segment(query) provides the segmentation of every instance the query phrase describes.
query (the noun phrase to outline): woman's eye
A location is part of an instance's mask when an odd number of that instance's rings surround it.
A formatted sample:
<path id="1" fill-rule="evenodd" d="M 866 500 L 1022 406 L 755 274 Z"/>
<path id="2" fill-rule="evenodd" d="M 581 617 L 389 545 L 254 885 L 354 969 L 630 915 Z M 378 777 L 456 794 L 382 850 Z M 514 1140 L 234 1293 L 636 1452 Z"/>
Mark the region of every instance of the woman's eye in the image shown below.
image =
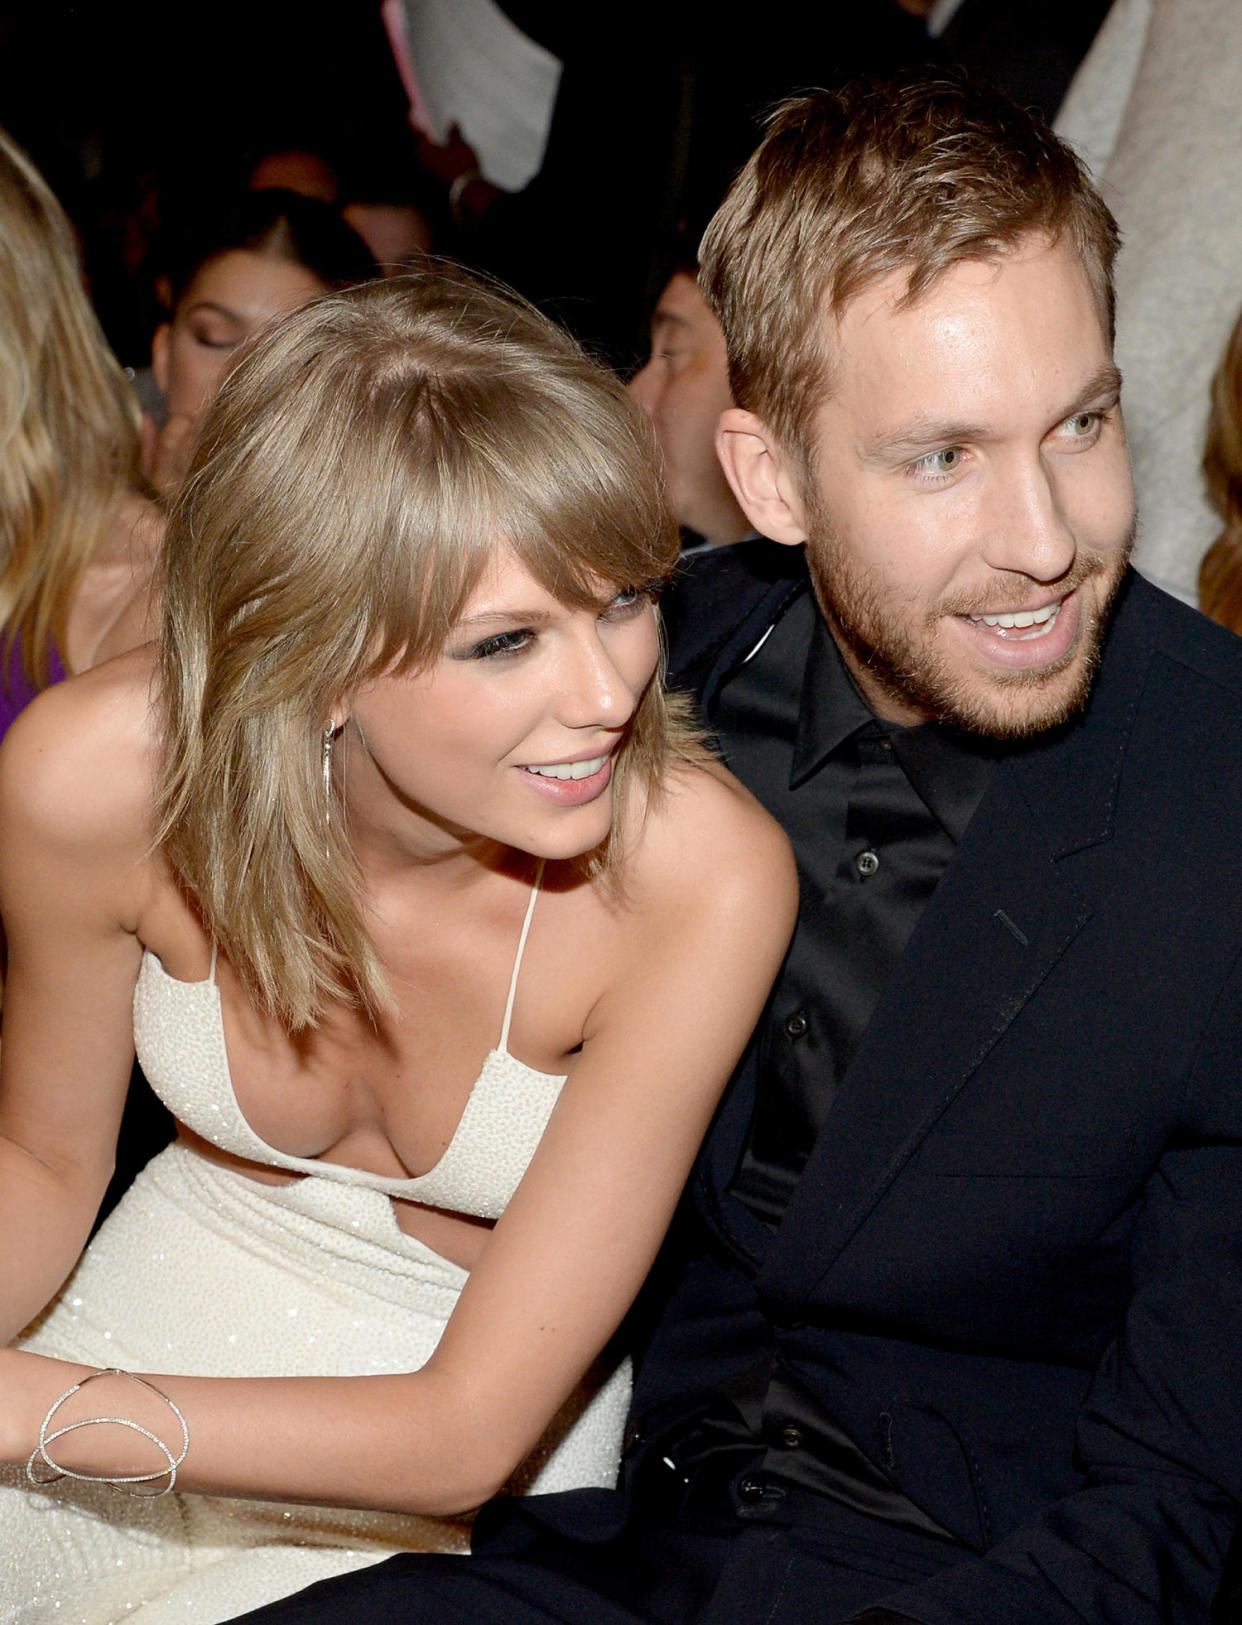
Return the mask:
<path id="1" fill-rule="evenodd" d="M 628 587 L 617 592 L 602 613 L 603 617 L 622 618 L 628 614 L 642 608 L 656 596 L 660 586 L 660 582 L 650 582 L 639 586 Z"/>
<path id="2" fill-rule="evenodd" d="M 217 351 L 228 352 L 236 348 L 242 341 L 241 336 L 234 331 L 205 324 L 191 326 L 190 333 L 195 342 L 202 347 Z"/>
<path id="3" fill-rule="evenodd" d="M 525 648 L 535 635 L 527 629 L 519 629 L 494 635 L 476 644 L 469 650 L 467 658 L 482 660 L 516 653 Z"/>

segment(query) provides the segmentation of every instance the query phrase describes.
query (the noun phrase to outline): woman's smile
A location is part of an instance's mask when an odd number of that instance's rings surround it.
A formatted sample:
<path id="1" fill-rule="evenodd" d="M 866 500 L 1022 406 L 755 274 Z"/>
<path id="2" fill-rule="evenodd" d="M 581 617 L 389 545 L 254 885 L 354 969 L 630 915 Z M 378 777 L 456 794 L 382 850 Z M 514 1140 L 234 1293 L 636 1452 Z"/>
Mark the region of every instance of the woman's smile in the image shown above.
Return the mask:
<path id="1" fill-rule="evenodd" d="M 601 588 L 599 606 L 566 604 L 545 589 L 508 547 L 499 547 L 470 595 L 437 660 L 419 671 L 384 675 L 365 686 L 352 703 L 343 786 L 353 829 L 374 822 L 399 844 L 420 848 L 430 824 L 436 851 L 444 851 L 446 829 L 460 842 L 462 832 L 550 858 L 577 856 L 604 841 L 612 824 L 612 771 L 638 705 L 656 670 L 658 638 L 652 601 L 642 590 Z"/>

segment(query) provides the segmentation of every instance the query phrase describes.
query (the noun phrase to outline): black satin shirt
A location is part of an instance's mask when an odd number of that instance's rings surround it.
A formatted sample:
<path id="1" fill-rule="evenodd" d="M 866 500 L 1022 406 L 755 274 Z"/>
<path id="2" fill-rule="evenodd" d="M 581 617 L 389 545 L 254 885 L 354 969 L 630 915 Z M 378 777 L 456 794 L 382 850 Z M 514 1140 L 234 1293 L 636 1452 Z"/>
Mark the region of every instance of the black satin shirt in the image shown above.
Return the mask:
<path id="1" fill-rule="evenodd" d="M 727 682 L 709 719 L 728 765 L 787 830 L 797 856 L 803 902 L 794 939 L 761 1023 L 758 1101 L 747 1147 L 734 1182 L 733 1191 L 767 1224 L 777 1225 L 888 978 L 986 790 L 1001 746 L 934 723 L 910 728 L 877 720 L 848 672 L 809 591 L 795 601 L 748 662 Z"/>

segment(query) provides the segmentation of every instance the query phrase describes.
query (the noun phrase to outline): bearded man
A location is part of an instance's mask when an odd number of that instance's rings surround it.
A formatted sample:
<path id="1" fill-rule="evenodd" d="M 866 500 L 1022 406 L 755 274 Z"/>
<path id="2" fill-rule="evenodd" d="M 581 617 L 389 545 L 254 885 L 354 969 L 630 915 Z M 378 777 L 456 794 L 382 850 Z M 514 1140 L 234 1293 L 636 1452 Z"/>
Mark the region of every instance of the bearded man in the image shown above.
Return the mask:
<path id="1" fill-rule="evenodd" d="M 679 671 L 697 686 L 726 760 L 790 831 L 804 883 L 800 927 L 755 1042 L 708 1139 L 658 1291 L 620 1489 L 491 1506 L 479 1517 L 471 1559 L 399 1558 L 270 1611 L 270 1621 L 581 1621 L 585 1625 L 825 1625 L 896 1618 L 937 1625 L 1189 1625 L 1209 1618 L 1242 1476 L 1242 644 L 1130 573 L 1133 500 L 1111 343 L 1115 224 L 1070 151 L 1030 114 L 959 82 L 917 79 L 788 102 L 707 232 L 701 282 L 726 334 L 734 405 L 720 420 L 718 452 L 741 509 L 766 539 L 699 557 L 674 613 Z"/>

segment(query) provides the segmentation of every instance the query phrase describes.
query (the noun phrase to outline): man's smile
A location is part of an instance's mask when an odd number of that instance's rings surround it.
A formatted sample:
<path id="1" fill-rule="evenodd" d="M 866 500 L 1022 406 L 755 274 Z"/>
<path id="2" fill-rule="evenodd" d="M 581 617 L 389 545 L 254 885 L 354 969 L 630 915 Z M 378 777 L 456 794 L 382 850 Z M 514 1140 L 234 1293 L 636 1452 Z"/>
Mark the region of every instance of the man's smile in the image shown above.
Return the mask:
<path id="1" fill-rule="evenodd" d="M 1059 615 L 1064 599 L 1062 598 L 1036 609 L 990 614 L 977 614 L 966 617 L 975 623 L 984 625 L 992 629 L 1000 636 L 1025 640 L 1039 637 L 1049 631 Z"/>

